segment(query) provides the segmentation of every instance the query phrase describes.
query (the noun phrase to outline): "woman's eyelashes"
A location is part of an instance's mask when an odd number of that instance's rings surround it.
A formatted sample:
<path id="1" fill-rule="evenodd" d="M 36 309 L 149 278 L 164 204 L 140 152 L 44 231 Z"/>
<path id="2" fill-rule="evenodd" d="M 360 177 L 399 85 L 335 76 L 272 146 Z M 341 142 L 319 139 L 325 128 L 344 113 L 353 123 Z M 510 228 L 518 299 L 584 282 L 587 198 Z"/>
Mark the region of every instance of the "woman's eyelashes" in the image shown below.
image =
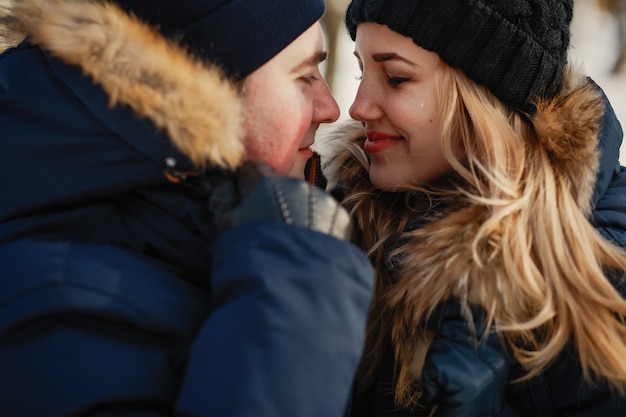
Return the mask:
<path id="1" fill-rule="evenodd" d="M 388 76 L 387 78 L 387 82 L 390 87 L 397 87 L 403 83 L 409 81 L 410 79 L 411 78 L 403 77 L 392 77 Z"/>
<path id="2" fill-rule="evenodd" d="M 403 83 L 411 80 L 411 78 L 407 77 L 402 77 L 386 76 L 386 80 L 387 84 L 391 87 L 396 87 L 402 84 Z M 363 79 L 363 73 L 359 74 L 360 75 L 355 76 L 355 80 L 360 81 Z"/>

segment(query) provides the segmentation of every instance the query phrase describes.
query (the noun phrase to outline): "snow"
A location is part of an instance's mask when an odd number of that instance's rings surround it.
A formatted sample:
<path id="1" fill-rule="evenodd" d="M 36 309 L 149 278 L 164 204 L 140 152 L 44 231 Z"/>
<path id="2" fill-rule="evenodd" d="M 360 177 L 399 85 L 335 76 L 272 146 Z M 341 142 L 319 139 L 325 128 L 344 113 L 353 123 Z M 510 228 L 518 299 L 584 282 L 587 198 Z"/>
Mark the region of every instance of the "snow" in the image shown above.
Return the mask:
<path id="1" fill-rule="evenodd" d="M 616 76 L 611 74 L 610 70 L 617 58 L 618 28 L 616 19 L 612 16 L 597 9 L 595 0 L 576 0 L 574 18 L 572 24 L 572 34 L 570 56 L 570 62 L 576 65 L 595 80 L 603 89 L 609 98 L 622 125 L 626 131 L 626 73 Z M 358 86 L 356 78 L 360 72 L 353 54 L 354 45 L 344 28 L 340 28 L 340 37 L 337 49 L 337 70 L 333 92 L 339 104 L 341 111 L 340 120 L 349 119 L 348 110 Z M 626 166 L 626 144 L 621 149 L 620 162 Z"/>

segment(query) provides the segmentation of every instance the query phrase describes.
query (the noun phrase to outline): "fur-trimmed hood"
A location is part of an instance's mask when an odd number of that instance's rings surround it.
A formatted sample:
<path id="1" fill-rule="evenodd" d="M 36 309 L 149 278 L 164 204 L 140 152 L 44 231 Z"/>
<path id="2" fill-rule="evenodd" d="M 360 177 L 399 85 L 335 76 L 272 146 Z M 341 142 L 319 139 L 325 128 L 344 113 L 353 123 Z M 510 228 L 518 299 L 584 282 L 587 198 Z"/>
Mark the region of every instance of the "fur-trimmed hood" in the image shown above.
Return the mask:
<path id="1" fill-rule="evenodd" d="M 499 202 L 492 206 L 484 201 L 496 197 L 469 198 L 459 193 L 458 201 L 448 201 L 433 208 L 432 200 L 426 199 L 427 216 L 407 213 L 405 193 L 386 193 L 375 189 L 369 180 L 367 156 L 363 150 L 364 132 L 361 124 L 350 122 L 328 133 L 320 148 L 325 159 L 325 173 L 332 187 L 336 187 L 357 221 L 357 243 L 367 250 L 379 272 L 379 282 L 371 316 L 368 351 L 374 356 L 381 355 L 380 341 L 390 334 L 396 350 L 397 360 L 402 362 L 401 378 L 409 372 L 419 372 L 421 358 L 412 355 L 426 352 L 415 344 L 428 343 L 418 324 L 442 301 L 454 297 L 483 306 L 497 325 L 514 332 L 513 338 L 541 326 L 552 326 L 552 320 L 591 326 L 596 317 L 583 317 L 579 305 L 592 298 L 621 299 L 605 278 L 593 282 L 601 288 L 587 293 L 579 289 L 590 287 L 586 279 L 592 279 L 585 263 L 578 272 L 570 274 L 577 256 L 588 256 L 592 265 L 595 254 L 613 250 L 599 238 L 591 223 L 593 211 L 619 168 L 618 156 L 622 133 L 614 114 L 600 88 L 587 78 L 568 71 L 562 91 L 552 99 L 539 103 L 537 113 L 532 119 L 537 138 L 533 139 L 529 155 L 541 155 L 541 164 L 527 165 L 519 187 L 519 199 L 501 211 Z M 516 351 L 516 357 L 531 368 L 546 366 L 560 348 L 555 348 L 545 355 L 535 357 L 523 349 Z M 556 344 L 568 340 L 570 326 Z M 597 317 L 606 321 L 612 315 L 603 311 Z M 564 270 L 563 259 L 570 260 Z M 571 242 L 580 238 L 584 243 Z M 601 262 L 607 262 L 603 253 Z M 410 198 L 420 198 L 418 193 Z"/>
<path id="2" fill-rule="evenodd" d="M 49 240 L 85 241 L 116 245 L 150 255 L 185 271 L 197 271 L 200 277 L 209 274 L 207 256 L 215 236 L 215 227 L 204 198 L 176 181 L 178 177 L 170 175 L 173 165 L 180 175 L 196 174 L 204 168 L 229 166 L 235 167 L 241 162 L 244 150 L 238 92 L 219 70 L 193 58 L 175 43 L 105 0 L 21 0 L 0 2 L 3 23 L 15 40 L 27 40 L 0 54 L 0 125 L 3 129 L 0 157 L 3 172 L 0 183 L 4 196 L 0 209 L 1 239 L 7 241 L 28 236 Z"/>
<path id="3" fill-rule="evenodd" d="M 4 49 L 27 36 L 30 43 L 36 44 L 59 60 L 77 66 L 107 93 L 111 106 L 127 105 L 141 118 L 149 119 L 156 127 L 165 131 L 173 144 L 197 166 L 216 165 L 236 167 L 241 161 L 243 153 L 240 113 L 240 106 L 234 86 L 226 79 L 218 68 L 196 60 L 175 42 L 164 38 L 158 32 L 109 2 L 98 0 L 3 0 L 0 4 L 0 48 Z"/>
<path id="4" fill-rule="evenodd" d="M 600 88 L 588 78 L 569 71 L 562 92 L 553 99 L 540 103 L 537 114 L 532 119 L 538 138 L 537 145 L 545 148 L 556 176 L 566 178 L 565 182 L 581 212 L 588 218 L 592 219 L 592 211 L 606 190 L 613 175 L 619 171 L 619 149 L 622 138 L 622 131 L 606 97 Z M 349 121 L 328 132 L 322 139 L 321 152 L 325 162 L 324 171 L 331 188 L 339 186 L 337 192 L 346 193 L 350 196 L 349 206 L 354 207 L 385 194 L 394 195 L 376 190 L 368 179 L 368 158 L 363 149 L 364 131 L 360 123 Z M 466 215 L 442 221 L 436 228 L 442 229 L 437 233 L 438 239 L 428 244 L 434 253 L 447 254 L 454 259 L 472 259 L 472 247 L 468 243 L 468 236 L 473 236 L 481 226 L 484 216 L 480 215 L 484 207 L 470 205 L 462 210 Z M 369 228 L 365 221 L 375 222 L 375 216 L 365 220 L 366 214 L 357 220 L 363 222 L 360 228 Z M 447 264 L 447 255 L 440 255 L 436 257 Z M 438 213 L 438 217 L 445 217 L 445 213 Z"/>

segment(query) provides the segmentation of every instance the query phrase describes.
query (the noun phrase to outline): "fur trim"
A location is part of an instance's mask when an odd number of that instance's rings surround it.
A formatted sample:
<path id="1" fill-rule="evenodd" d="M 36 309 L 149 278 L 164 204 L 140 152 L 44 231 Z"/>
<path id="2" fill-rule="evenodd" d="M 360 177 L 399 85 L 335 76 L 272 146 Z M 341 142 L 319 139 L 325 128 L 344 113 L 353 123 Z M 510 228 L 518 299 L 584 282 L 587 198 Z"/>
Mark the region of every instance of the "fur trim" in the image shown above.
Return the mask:
<path id="1" fill-rule="evenodd" d="M 455 297 L 487 308 L 489 320 L 498 323 L 521 323 L 528 328 L 538 324 L 532 321 L 536 312 L 545 308 L 541 298 L 552 281 L 529 280 L 524 271 L 509 277 L 510 266 L 518 252 L 512 252 L 503 236 L 517 238 L 518 226 L 533 218 L 534 212 L 528 209 L 518 217 L 511 215 L 506 223 L 496 223 L 488 206 L 460 194 L 459 201 L 449 202 L 455 209 L 449 210 L 447 204 L 429 212 L 430 221 L 418 229 L 405 233 L 405 217 L 397 210 L 405 210 L 406 206 L 401 193 L 385 193 L 374 188 L 369 180 L 367 155 L 363 152 L 364 130 L 359 124 L 349 122 L 328 135 L 320 151 L 326 160 L 324 172 L 331 184 L 337 184 L 344 189 L 344 204 L 352 211 L 359 222 L 356 229 L 369 231 L 355 237 L 356 243 L 373 254 L 370 258 L 378 270 L 377 292 L 372 310 L 375 316 L 392 318 L 389 323 L 372 319 L 368 328 L 369 343 L 378 343 L 375 339 L 390 333 L 396 352 L 396 358 L 404 364 L 411 363 L 411 369 L 402 368 L 401 372 L 419 376 L 425 350 L 415 346 L 428 340 L 417 325 L 439 302 Z M 571 195 L 570 201 L 581 209 L 576 218 L 583 219 L 589 215 L 599 162 L 598 145 L 604 106 L 600 90 L 587 79 L 568 72 L 561 93 L 553 99 L 539 102 L 537 112 L 532 120 L 537 138 L 528 138 L 529 155 L 540 155 L 547 163 L 563 192 Z M 388 278 L 383 263 L 390 254 L 381 255 L 381 250 L 389 250 L 379 240 L 377 233 L 403 238 L 403 243 L 393 255 L 401 254 L 395 277 Z M 534 179 L 532 163 L 525 175 Z M 476 236 L 487 237 L 477 241 Z"/>
<path id="2" fill-rule="evenodd" d="M 156 31 L 111 3 L 100 0 L 12 0 L 8 23 L 13 31 L 28 34 L 31 42 L 39 45 L 56 57 L 70 64 L 77 65 L 109 94 L 111 105 L 128 105 L 141 117 L 147 118 L 167 132 L 173 144 L 197 166 L 216 165 L 235 167 L 241 163 L 244 151 L 241 125 L 240 106 L 235 88 L 216 67 L 206 65 L 193 58 L 179 45 L 165 38 Z"/>
<path id="3" fill-rule="evenodd" d="M 601 123 L 605 108 L 599 89 L 584 76 L 570 71 L 565 77 L 565 84 L 561 93 L 551 100 L 541 100 L 537 106 L 538 110 L 533 120 L 534 126 L 541 144 L 549 153 L 556 171 L 568 177 L 572 186 L 572 190 L 580 208 L 588 216 L 591 211 L 591 204 L 599 162 L 598 147 Z"/>
<path id="4" fill-rule="evenodd" d="M 7 23 L 10 18 L 12 4 L 12 0 L 0 0 L 0 53 L 1 53 L 10 48 L 18 45 L 25 37 L 24 35 L 10 28 Z"/>
<path id="5" fill-rule="evenodd" d="M 538 110 L 533 120 L 537 136 L 533 146 L 544 147 L 557 177 L 567 178 L 566 184 L 583 214 L 589 217 L 599 161 L 598 147 L 601 121 L 604 111 L 604 105 L 599 89 L 585 78 L 569 72 L 561 93 L 551 100 L 538 103 Z M 405 248 L 406 253 L 420 253 L 419 262 L 409 255 L 403 262 L 403 269 L 426 268 L 433 277 L 452 276 L 454 281 L 443 287 L 454 288 L 454 293 L 439 294 L 432 300 L 433 306 L 449 296 L 458 296 L 467 299 L 472 297 L 467 291 L 471 284 L 468 275 L 468 267 L 473 261 L 473 251 L 482 249 L 468 244 L 480 229 L 488 215 L 486 206 L 466 201 L 452 213 L 445 215 L 415 232 Z M 367 156 L 363 151 L 364 131 L 360 124 L 351 121 L 328 133 L 320 152 L 325 160 L 324 171 L 330 184 L 338 184 L 351 195 L 346 203 L 350 209 L 366 213 L 359 216 L 363 223 L 367 220 L 372 224 L 361 224 L 360 228 L 372 231 L 383 200 L 373 201 L 382 193 L 373 187 L 369 179 Z M 476 290 L 487 298 L 497 296 L 484 288 Z M 368 248 L 376 244 L 374 235 L 369 242 L 357 242 Z M 407 288 L 398 288 L 397 301 L 406 293 Z M 494 259 L 494 264 L 488 267 L 499 269 L 498 259 Z M 498 283 L 495 287 L 501 290 L 508 283 Z M 488 250 L 492 242 L 485 242 L 484 250 Z M 506 299 L 505 306 L 516 301 Z M 414 286 L 409 292 L 420 292 Z M 514 291 L 505 291 L 501 294 L 514 294 Z M 423 248 L 423 239 L 428 239 Z"/>
<path id="6" fill-rule="evenodd" d="M 323 132 L 319 133 L 316 139 L 316 146 L 323 162 L 323 172 L 329 181 L 328 188 L 334 188 L 338 182 L 345 185 L 348 181 L 352 182 L 353 176 L 357 173 L 348 173 L 348 165 L 354 166 L 360 172 L 360 165 L 367 165 L 367 156 L 362 148 L 362 144 L 365 139 L 365 133 L 362 124 L 353 120 L 349 120 Z M 368 174 L 363 178 L 369 184 Z M 361 175 L 366 174 L 368 172 L 362 172 Z M 359 160 L 363 164 L 357 164 Z"/>

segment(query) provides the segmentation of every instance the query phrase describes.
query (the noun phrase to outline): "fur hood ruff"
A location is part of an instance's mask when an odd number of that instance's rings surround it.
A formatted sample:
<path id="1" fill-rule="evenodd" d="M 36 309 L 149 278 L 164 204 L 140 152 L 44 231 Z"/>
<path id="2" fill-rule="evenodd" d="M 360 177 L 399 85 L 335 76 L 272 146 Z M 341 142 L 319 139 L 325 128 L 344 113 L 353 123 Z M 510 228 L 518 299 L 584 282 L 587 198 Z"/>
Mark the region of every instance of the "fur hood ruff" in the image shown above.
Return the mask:
<path id="1" fill-rule="evenodd" d="M 172 143 L 197 166 L 216 165 L 235 167 L 242 161 L 243 151 L 240 106 L 235 89 L 218 68 L 199 61 L 186 52 L 184 48 L 162 36 L 155 30 L 111 3 L 100 0 L 0 0 L 0 48 L 5 48 L 28 36 L 31 43 L 38 45 L 55 57 L 67 63 L 80 66 L 85 73 L 104 89 L 110 98 L 110 105 L 128 105 L 141 117 L 147 118 L 159 128 L 167 132 Z"/>
<path id="2" fill-rule="evenodd" d="M 402 363 L 399 379 L 404 382 L 396 395 L 403 397 L 411 375 L 419 375 L 425 352 L 430 336 L 419 326 L 440 302 L 454 297 L 484 306 L 492 323 L 514 331 L 513 338 L 556 317 L 556 300 L 568 304 L 567 310 L 578 319 L 577 302 L 579 281 L 542 273 L 544 265 L 553 266 L 547 258 L 567 246 L 567 239 L 600 236 L 584 218 L 590 219 L 601 154 L 598 148 L 605 107 L 601 89 L 586 77 L 568 71 L 560 95 L 538 104 L 538 113 L 531 119 L 538 138 L 532 141 L 532 155 L 542 155 L 541 163 L 525 163 L 525 177 L 518 179 L 523 198 L 513 201 L 502 210 L 479 199 L 458 197 L 463 201 L 452 210 L 447 203 L 438 207 L 426 223 L 413 230 L 412 221 L 419 220 L 399 213 L 407 207 L 402 193 L 385 193 L 375 189 L 369 181 L 367 156 L 363 150 L 364 132 L 361 124 L 350 122 L 326 134 L 321 152 L 329 182 L 343 194 L 345 206 L 354 212 L 358 230 L 368 230 L 367 235 L 356 235 L 357 243 L 372 252 L 370 256 L 378 271 L 377 291 L 370 316 L 365 373 L 372 372 L 371 366 L 382 353 L 386 334 L 390 335 L 395 347 L 396 359 Z M 522 348 L 515 356 L 529 362 L 545 365 L 553 356 L 553 350 L 538 357 Z M 557 188 L 564 197 L 559 201 L 554 200 Z M 564 241 L 555 228 L 566 230 Z M 546 263 L 535 267 L 537 255 Z M 614 290 L 602 287 L 616 298 Z M 559 225 L 561 215 L 568 218 Z M 471 320 L 469 309 L 463 312 Z M 562 288 L 567 288 L 571 293 L 564 294 Z M 535 209 L 539 207 L 543 210 L 540 215 Z M 401 235 L 401 244 L 395 240 Z"/>
<path id="3" fill-rule="evenodd" d="M 476 249 L 472 238 L 484 224 L 488 208 L 474 201 L 448 216 L 439 215 L 420 236 L 420 241 L 413 242 L 409 240 L 402 250 L 403 261 L 395 291 L 398 297 L 395 301 L 403 305 L 419 293 L 422 286 L 437 284 L 442 291 L 427 301 L 432 309 L 437 302 L 452 296 L 478 301 L 484 299 L 486 305 L 490 304 L 487 300 L 496 294 L 504 305 L 512 305 L 518 292 L 517 283 L 503 281 L 484 285 L 492 285 L 491 289 L 481 288 L 480 279 L 471 280 L 470 264 L 476 277 L 484 276 L 485 267 L 477 264 L 474 256 Z M 587 78 L 568 71 L 562 92 L 556 97 L 539 105 L 533 121 L 538 137 L 537 145 L 545 148 L 555 177 L 562 178 L 584 216 L 590 217 L 600 155 L 598 149 L 600 129 L 605 106 L 600 89 Z M 322 154 L 326 161 L 325 172 L 330 184 L 338 184 L 349 189 L 349 207 L 359 206 L 366 213 L 358 216 L 359 228 L 385 230 L 386 226 L 376 225 L 374 213 L 377 209 L 373 203 L 360 204 L 381 194 L 371 185 L 367 171 L 367 157 L 362 148 L 365 133 L 359 123 L 349 122 L 329 133 L 325 139 Z M 410 273 L 403 273 L 405 267 L 411 270 L 430 271 L 422 274 L 433 280 L 431 284 L 413 279 Z M 485 269 L 501 268 L 505 260 L 499 259 Z M 449 283 L 447 287 L 440 282 L 446 275 Z M 454 288 L 445 294 L 444 288 Z M 411 256 L 418 252 L 420 257 Z M 383 261 L 377 258 L 376 263 Z"/>

